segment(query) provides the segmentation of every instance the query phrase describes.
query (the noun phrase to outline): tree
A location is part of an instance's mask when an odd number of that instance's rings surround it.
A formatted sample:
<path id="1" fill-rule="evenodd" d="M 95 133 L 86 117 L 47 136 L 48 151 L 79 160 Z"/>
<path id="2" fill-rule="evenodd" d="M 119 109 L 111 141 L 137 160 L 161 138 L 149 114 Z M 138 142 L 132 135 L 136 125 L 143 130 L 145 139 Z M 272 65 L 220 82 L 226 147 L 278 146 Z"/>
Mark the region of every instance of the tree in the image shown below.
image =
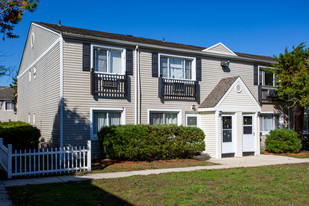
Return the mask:
<path id="1" fill-rule="evenodd" d="M 17 81 L 18 81 L 17 77 L 17 73 L 16 72 L 16 76 L 12 78 L 12 84 L 10 84 L 10 87 L 14 89 L 13 98 L 12 97 L 12 102 L 14 102 L 15 106 L 14 110 L 15 110 L 16 113 L 17 111 L 17 107 L 16 109 L 17 101 L 17 94 L 18 96 L 17 89 Z"/>
<path id="2" fill-rule="evenodd" d="M 23 14 L 27 11 L 32 12 L 36 10 L 37 6 L 38 0 L 1 0 L 0 3 L 0 30 L 3 35 L 3 40 L 5 39 L 5 35 L 8 38 L 16 38 L 19 36 L 14 34 L 13 35 L 13 30 L 16 24 L 23 20 L 22 19 Z"/>
<path id="3" fill-rule="evenodd" d="M 271 71 L 275 73 L 278 86 L 279 86 L 277 93 L 279 98 L 285 100 L 291 104 L 291 106 L 296 106 L 297 110 L 296 117 L 296 130 L 302 137 L 304 112 L 304 107 L 309 107 L 309 49 L 302 43 L 296 47 L 292 47 L 293 50 L 290 53 L 286 47 L 284 53 L 280 53 L 279 57 L 275 57 L 277 64 L 271 65 L 276 68 L 278 68 Z"/>

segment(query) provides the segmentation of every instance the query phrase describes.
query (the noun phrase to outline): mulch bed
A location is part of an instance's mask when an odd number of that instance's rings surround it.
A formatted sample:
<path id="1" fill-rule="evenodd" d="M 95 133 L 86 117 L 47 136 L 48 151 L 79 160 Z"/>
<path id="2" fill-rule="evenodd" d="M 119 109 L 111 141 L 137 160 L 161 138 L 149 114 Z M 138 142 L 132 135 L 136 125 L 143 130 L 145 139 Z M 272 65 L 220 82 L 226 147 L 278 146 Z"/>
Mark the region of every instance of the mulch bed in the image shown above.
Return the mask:
<path id="1" fill-rule="evenodd" d="M 309 151 L 303 150 L 298 153 L 273 153 L 266 151 L 264 151 L 264 154 L 269 155 L 278 155 L 285 156 L 289 155 L 298 156 L 309 156 Z"/>

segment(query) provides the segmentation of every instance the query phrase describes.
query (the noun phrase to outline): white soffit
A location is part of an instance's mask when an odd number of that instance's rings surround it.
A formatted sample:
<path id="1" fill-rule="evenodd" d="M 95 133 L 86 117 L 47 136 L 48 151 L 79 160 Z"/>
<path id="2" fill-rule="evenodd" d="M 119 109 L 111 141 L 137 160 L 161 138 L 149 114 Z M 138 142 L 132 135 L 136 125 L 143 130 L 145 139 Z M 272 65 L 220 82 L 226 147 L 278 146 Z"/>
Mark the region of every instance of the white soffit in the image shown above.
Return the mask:
<path id="1" fill-rule="evenodd" d="M 204 52 L 208 52 L 222 54 L 228 55 L 237 56 L 237 55 L 223 44 L 223 43 L 220 42 L 206 49 L 202 50 Z"/>

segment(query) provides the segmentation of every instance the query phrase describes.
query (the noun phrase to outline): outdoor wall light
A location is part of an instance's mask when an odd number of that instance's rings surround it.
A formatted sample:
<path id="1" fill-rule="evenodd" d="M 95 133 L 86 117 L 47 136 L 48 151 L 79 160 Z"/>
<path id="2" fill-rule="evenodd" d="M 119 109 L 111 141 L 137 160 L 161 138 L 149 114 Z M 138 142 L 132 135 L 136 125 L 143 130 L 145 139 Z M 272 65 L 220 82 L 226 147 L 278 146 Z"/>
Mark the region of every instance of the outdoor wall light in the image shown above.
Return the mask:
<path id="1" fill-rule="evenodd" d="M 229 63 L 231 62 L 227 61 L 221 61 L 221 64 L 222 68 L 228 68 L 229 67 Z"/>
<path id="2" fill-rule="evenodd" d="M 222 115 L 222 111 L 219 111 L 219 116 L 221 116 Z"/>
<path id="3" fill-rule="evenodd" d="M 192 110 L 195 111 L 196 111 L 197 107 L 196 109 L 196 105 L 193 104 L 191 107 Z"/>

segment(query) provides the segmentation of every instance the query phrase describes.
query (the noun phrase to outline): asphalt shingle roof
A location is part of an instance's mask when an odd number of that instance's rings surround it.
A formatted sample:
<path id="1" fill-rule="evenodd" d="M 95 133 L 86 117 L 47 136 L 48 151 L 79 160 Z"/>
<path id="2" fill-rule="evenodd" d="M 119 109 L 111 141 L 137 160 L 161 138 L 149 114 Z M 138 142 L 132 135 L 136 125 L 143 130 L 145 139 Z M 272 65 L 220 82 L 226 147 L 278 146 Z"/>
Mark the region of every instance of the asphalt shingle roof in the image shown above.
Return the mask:
<path id="1" fill-rule="evenodd" d="M 205 99 L 199 107 L 200 108 L 211 108 L 215 107 L 231 86 L 236 80 L 239 77 L 237 76 L 233 76 L 235 77 L 222 78 L 218 84 L 216 86 Z"/>
<path id="2" fill-rule="evenodd" d="M 12 99 L 14 94 L 14 90 L 12 88 L 3 86 L 0 86 L 0 100 L 10 100 Z"/>

